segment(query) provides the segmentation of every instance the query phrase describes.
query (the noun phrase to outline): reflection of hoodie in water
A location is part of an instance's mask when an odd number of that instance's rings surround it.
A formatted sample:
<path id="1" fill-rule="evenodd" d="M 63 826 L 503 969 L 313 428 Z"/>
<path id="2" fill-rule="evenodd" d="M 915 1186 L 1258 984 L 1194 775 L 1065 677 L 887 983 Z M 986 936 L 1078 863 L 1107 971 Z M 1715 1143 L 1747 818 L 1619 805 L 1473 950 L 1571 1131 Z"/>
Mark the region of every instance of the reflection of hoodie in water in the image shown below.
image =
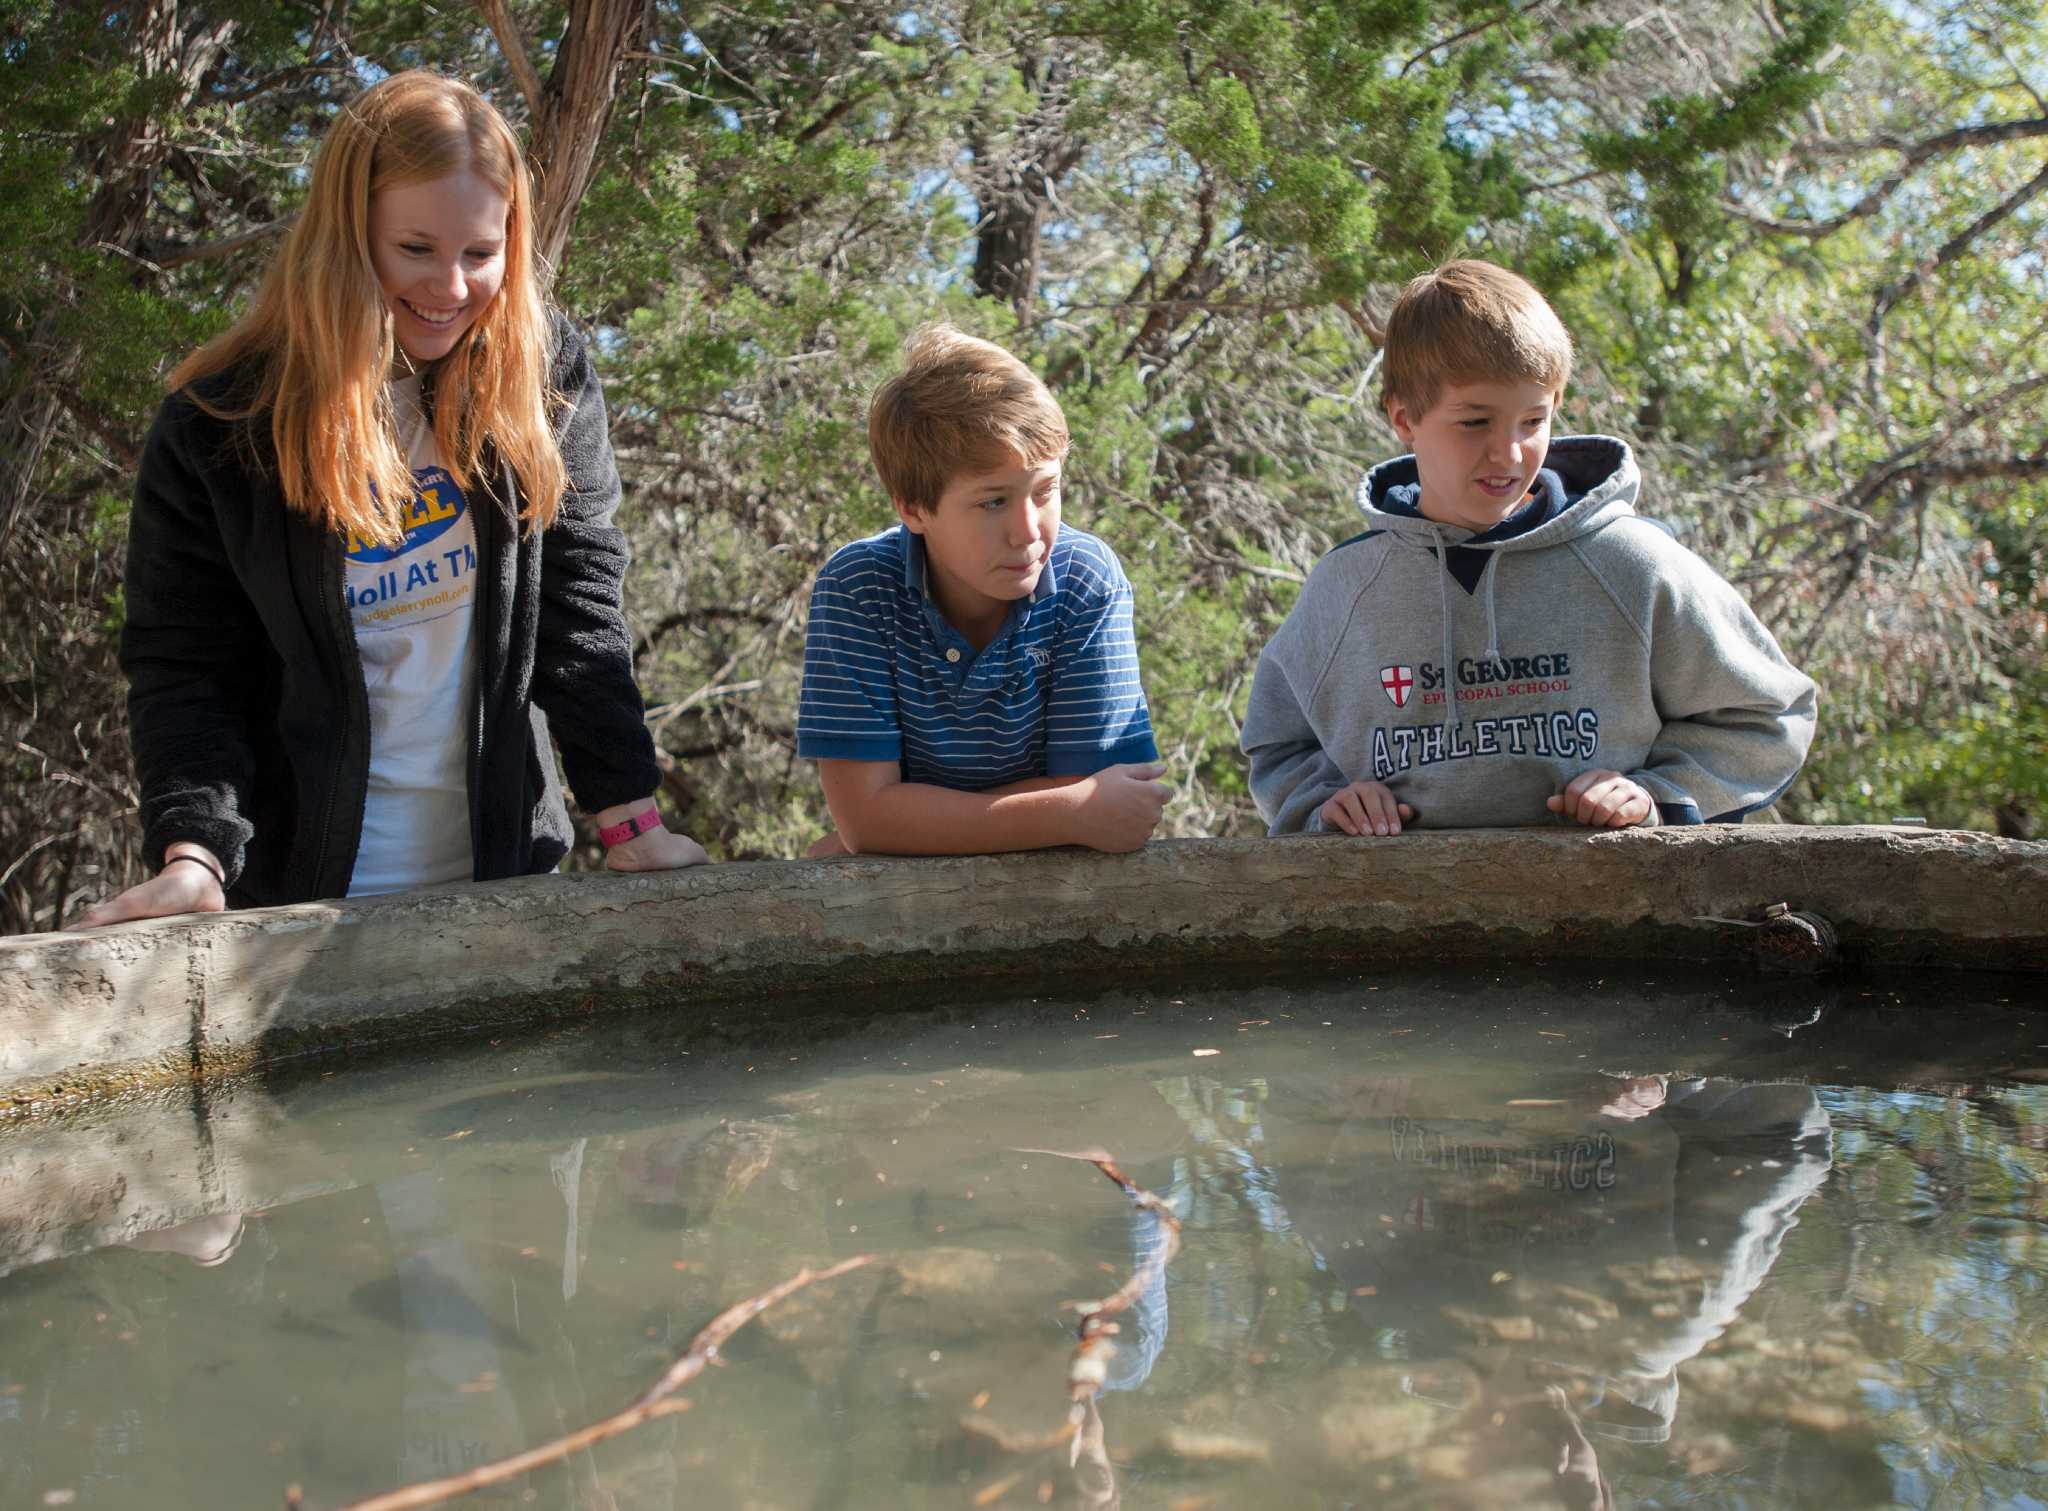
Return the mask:
<path id="1" fill-rule="evenodd" d="M 1555 439 L 1528 504 L 1479 535 L 1422 517 L 1416 460 L 1406 456 L 1373 469 L 1359 491 L 1369 530 L 1325 555 L 1259 661 L 1242 735 L 1256 801 L 1274 833 L 1321 829 L 1320 805 L 1350 781 L 1380 780 L 1433 828 L 1549 822 L 1545 801 L 1581 770 L 1617 769 L 1650 791 L 1666 824 L 1735 819 L 1770 802 L 1798 771 L 1814 729 L 1815 692 L 1734 590 L 1701 559 L 1633 511 L 1641 480 L 1627 445 L 1603 436 Z"/>
<path id="2" fill-rule="evenodd" d="M 1700 1294 L 1669 1321 L 1637 1330 L 1633 1359 L 1607 1379 L 1609 1389 L 1652 1417 L 1655 1424 L 1644 1435 L 1661 1442 L 1670 1432 L 1678 1394 L 1676 1366 L 1697 1355 L 1729 1326 L 1772 1268 L 1805 1200 L 1823 1185 L 1831 1168 L 1831 1122 L 1810 1088 L 1794 1084 L 1739 1085 L 1717 1079 L 1673 1083 L 1662 1115 L 1678 1137 L 1679 1153 L 1673 1181 L 1671 1241 L 1677 1256 L 1700 1269 L 1704 1282 Z"/>
<path id="3" fill-rule="evenodd" d="M 1810 1087 L 1697 1080 L 1670 1083 L 1663 1106 L 1636 1121 L 1596 1116 L 1566 1135 L 1535 1138 L 1477 1118 L 1394 1115 L 1378 1120 L 1383 1142 L 1333 1151 L 1332 1163 L 1283 1174 L 1282 1183 L 1301 1234 L 1345 1293 L 1367 1292 L 1351 1306 L 1369 1326 L 1404 1329 L 1417 1351 L 1454 1350 L 1464 1331 L 1443 1321 L 1443 1308 L 1498 1311 L 1501 1300 L 1492 1278 L 1505 1270 L 1533 1297 L 1556 1285 L 1581 1293 L 1609 1290 L 1609 1266 L 1677 1264 L 1665 1307 L 1631 1310 L 1623 1340 L 1613 1325 L 1585 1338 L 1579 1357 L 1561 1358 L 1555 1338 L 1524 1345 L 1530 1358 L 1573 1367 L 1634 1410 L 1592 1407 L 1587 1431 L 1660 1441 L 1669 1434 L 1677 1402 L 1676 1368 L 1725 1330 L 1774 1265 L 1800 1205 L 1823 1184 L 1831 1165 L 1831 1124 Z"/>

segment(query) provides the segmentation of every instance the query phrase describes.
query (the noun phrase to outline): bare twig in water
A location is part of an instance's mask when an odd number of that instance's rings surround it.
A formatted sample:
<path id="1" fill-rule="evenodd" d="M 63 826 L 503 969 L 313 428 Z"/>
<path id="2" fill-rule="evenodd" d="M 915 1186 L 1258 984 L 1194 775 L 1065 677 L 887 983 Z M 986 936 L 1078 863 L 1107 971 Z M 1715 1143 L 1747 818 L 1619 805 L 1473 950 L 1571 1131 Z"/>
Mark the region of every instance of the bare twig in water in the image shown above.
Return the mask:
<path id="1" fill-rule="evenodd" d="M 872 1262 L 874 1255 L 858 1255 L 815 1273 L 806 1268 L 790 1279 L 719 1314 L 694 1337 L 688 1349 L 650 1390 L 631 1406 L 585 1428 L 529 1450 L 445 1479 L 419 1483 L 348 1504 L 338 1511 L 411 1511 L 509 1480 L 657 1418 L 690 1409 L 689 1401 L 665 1399 L 718 1358 L 719 1349 L 737 1330 L 772 1305 L 809 1285 L 834 1278 Z M 298 1507 L 297 1486 L 287 1495 L 287 1507 Z"/>
<path id="2" fill-rule="evenodd" d="M 1152 1213 L 1165 1228 L 1166 1239 L 1157 1252 L 1136 1268 L 1119 1290 L 1100 1300 L 1064 1302 L 1081 1314 L 1078 1337 L 1068 1370 L 1070 1405 L 1067 1422 L 1053 1433 L 1036 1440 L 1009 1439 L 1003 1446 L 1026 1451 L 1044 1449 L 1072 1440 L 1076 1456 L 1091 1403 L 1107 1379 L 1108 1361 L 1117 1347 L 1111 1338 L 1121 1329 L 1111 1318 L 1132 1306 L 1159 1278 L 1180 1250 L 1182 1223 L 1167 1203 L 1126 1176 L 1106 1150 L 1066 1151 L 1047 1149 L 1019 1149 L 1014 1151 L 1089 1162 L 1123 1190 L 1136 1209 Z"/>
<path id="3" fill-rule="evenodd" d="M 1039 1453 L 1064 1444 L 1074 1435 L 1075 1427 L 1068 1421 L 1050 1433 L 1031 1435 L 1014 1433 L 997 1423 L 979 1415 L 961 1417 L 959 1425 L 966 1436 L 986 1443 L 1005 1455 L 1022 1455 Z"/>
<path id="4" fill-rule="evenodd" d="M 807 1285 L 836 1277 L 874 1261 L 874 1255 L 858 1255 L 815 1274 L 805 1269 L 780 1285 L 725 1310 L 697 1334 L 688 1350 L 636 1404 L 634 1409 L 650 1406 L 691 1380 L 716 1358 L 719 1348 L 739 1328 L 771 1306 Z"/>
<path id="5" fill-rule="evenodd" d="M 1089 1162 L 1123 1190 L 1136 1209 L 1151 1213 L 1164 1229 L 1165 1241 L 1143 1261 L 1117 1291 L 1099 1300 L 1065 1302 L 1081 1313 L 1077 1342 L 1068 1366 L 1069 1408 L 1066 1421 L 1049 1433 L 1031 1437 L 1012 1434 L 978 1416 L 961 1419 L 962 1430 L 1010 1454 L 1036 1454 L 1068 1445 L 1067 1466 L 1074 1471 L 1078 1503 L 1088 1511 L 1113 1511 L 1121 1504 L 1117 1480 L 1106 1450 L 1097 1396 L 1108 1377 L 1108 1362 L 1118 1346 L 1111 1340 L 1120 1327 L 1112 1318 L 1134 1305 L 1160 1278 L 1179 1250 L 1183 1224 L 1160 1197 L 1131 1181 L 1106 1150 L 1069 1151 L 1035 1148 L 1014 1151 Z M 1022 1469 L 992 1480 L 972 1498 L 975 1506 L 992 1505 L 1023 1481 Z M 1039 1499 L 1045 1499 L 1052 1486 L 1042 1484 Z"/>

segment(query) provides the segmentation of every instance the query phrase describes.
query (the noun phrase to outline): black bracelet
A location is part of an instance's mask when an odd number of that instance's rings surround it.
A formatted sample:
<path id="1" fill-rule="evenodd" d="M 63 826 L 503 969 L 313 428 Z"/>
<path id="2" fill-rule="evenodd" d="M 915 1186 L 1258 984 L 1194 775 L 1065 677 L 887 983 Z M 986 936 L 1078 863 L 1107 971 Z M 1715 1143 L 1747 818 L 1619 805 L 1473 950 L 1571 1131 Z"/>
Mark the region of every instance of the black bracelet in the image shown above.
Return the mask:
<path id="1" fill-rule="evenodd" d="M 226 886 L 224 872 L 218 865 L 209 861 L 202 857 L 188 853 L 171 857 L 165 861 L 161 870 L 167 870 L 169 865 L 182 861 L 199 864 L 213 876 L 225 894 Z"/>

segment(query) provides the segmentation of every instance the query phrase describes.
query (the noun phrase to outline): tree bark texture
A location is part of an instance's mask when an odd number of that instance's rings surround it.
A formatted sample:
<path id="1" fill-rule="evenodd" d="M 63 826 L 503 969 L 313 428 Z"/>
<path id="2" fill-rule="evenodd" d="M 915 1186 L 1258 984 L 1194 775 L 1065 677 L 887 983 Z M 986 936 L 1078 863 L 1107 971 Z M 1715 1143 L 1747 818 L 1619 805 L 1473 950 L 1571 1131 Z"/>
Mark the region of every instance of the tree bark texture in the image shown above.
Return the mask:
<path id="1" fill-rule="evenodd" d="M 1060 181 L 1080 160 L 1084 144 L 1066 129 L 1068 64 L 1057 58 L 1045 63 L 1027 56 L 1020 65 L 1021 77 L 1038 102 L 1018 132 L 1007 140 L 993 139 L 979 122 L 967 142 L 975 165 L 973 178 L 981 212 L 974 267 L 976 293 L 1008 302 L 1021 320 L 1030 317 L 1041 276 L 1041 231 Z"/>
<path id="2" fill-rule="evenodd" d="M 528 149 L 537 184 L 535 244 L 549 279 L 566 251 L 579 204 L 595 172 L 598 151 L 616 104 L 619 84 L 628 56 L 639 49 L 648 29 L 648 0 L 578 0 L 572 7 L 534 117 Z"/>

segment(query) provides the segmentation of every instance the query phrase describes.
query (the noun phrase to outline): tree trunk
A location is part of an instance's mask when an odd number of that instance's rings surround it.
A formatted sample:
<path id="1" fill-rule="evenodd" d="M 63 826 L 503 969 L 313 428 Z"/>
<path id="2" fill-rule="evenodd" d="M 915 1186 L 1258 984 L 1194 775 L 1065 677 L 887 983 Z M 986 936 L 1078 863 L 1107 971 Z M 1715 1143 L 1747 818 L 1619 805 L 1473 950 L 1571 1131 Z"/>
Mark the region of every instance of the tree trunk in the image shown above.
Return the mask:
<path id="1" fill-rule="evenodd" d="M 535 247 L 544 264 L 543 279 L 549 279 L 567 249 L 580 201 L 594 175 L 598 150 L 611 119 L 628 55 L 638 50 L 646 36 L 649 0 L 574 0 L 533 120 L 528 149 L 537 184 Z"/>
<path id="2" fill-rule="evenodd" d="M 1039 101 L 1021 130 L 1012 140 L 991 142 L 978 124 L 970 131 L 968 147 L 975 164 L 973 177 L 981 211 L 974 268 L 975 289 L 981 296 L 1008 301 L 1020 320 L 1030 317 L 1041 272 L 1040 246 L 1043 224 L 1059 181 L 1079 161 L 1084 144 L 1066 130 L 1068 67 L 1059 58 L 1043 66 L 1035 56 L 1025 56 L 1018 67 L 1023 82 Z"/>

